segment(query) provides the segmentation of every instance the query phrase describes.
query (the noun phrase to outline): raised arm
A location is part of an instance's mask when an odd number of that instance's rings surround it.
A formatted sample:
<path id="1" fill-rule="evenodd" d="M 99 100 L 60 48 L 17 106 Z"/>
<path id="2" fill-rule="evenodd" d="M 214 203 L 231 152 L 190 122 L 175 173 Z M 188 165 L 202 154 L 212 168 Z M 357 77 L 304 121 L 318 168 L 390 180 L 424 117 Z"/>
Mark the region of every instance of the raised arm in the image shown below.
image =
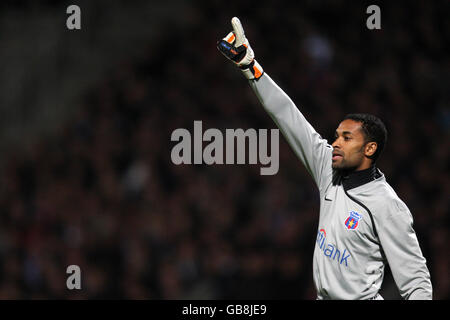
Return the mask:
<path id="1" fill-rule="evenodd" d="M 233 32 L 231 32 L 224 38 L 218 42 L 218 49 L 229 59 L 242 70 L 263 106 L 279 128 L 296 155 L 297 155 L 313 178 L 320 189 L 324 182 L 325 177 L 331 178 L 332 173 L 331 164 L 332 147 L 315 131 L 292 101 L 287 95 L 264 71 L 260 64 L 255 60 L 253 51 L 245 35 L 241 24 L 238 18 L 234 17 L 232 20 Z"/>

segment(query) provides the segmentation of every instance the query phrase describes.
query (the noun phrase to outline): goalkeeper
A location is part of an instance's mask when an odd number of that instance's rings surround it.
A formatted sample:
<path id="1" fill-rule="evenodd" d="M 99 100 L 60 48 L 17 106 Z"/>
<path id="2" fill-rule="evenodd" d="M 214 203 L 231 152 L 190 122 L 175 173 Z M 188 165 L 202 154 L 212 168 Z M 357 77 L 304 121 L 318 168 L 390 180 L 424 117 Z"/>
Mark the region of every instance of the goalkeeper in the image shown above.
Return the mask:
<path id="1" fill-rule="evenodd" d="M 235 17 L 231 20 L 233 31 L 217 43 L 218 50 L 241 69 L 265 109 L 282 132 L 287 141 L 316 183 L 320 194 L 320 211 L 318 229 L 313 259 L 313 275 L 318 299 L 383 299 L 379 293 L 386 265 L 389 264 L 400 295 L 405 299 L 432 299 L 432 287 L 426 261 L 421 251 L 416 234 L 413 228 L 413 218 L 408 208 L 386 181 L 384 174 L 376 166 L 376 161 L 383 149 L 387 138 L 386 128 L 379 118 L 368 114 L 349 114 L 339 124 L 335 133 L 335 140 L 330 146 L 314 129 L 307 121 L 291 100 L 274 82 L 255 59 L 254 54 L 239 19 Z"/>

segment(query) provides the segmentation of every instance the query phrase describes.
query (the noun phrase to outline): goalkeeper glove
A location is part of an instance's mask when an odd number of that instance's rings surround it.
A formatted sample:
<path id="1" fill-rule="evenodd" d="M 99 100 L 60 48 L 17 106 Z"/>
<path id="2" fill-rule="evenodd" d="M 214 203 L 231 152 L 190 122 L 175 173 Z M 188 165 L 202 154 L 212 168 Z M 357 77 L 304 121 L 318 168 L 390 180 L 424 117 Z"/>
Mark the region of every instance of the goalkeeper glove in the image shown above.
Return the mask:
<path id="1" fill-rule="evenodd" d="M 248 80 L 253 80 L 258 79 L 262 76 L 264 72 L 262 68 L 254 58 L 254 53 L 250 45 L 248 40 L 245 36 L 241 22 L 237 17 L 233 17 L 231 21 L 233 29 L 225 38 L 217 42 L 217 47 L 222 54 L 240 68 Z"/>

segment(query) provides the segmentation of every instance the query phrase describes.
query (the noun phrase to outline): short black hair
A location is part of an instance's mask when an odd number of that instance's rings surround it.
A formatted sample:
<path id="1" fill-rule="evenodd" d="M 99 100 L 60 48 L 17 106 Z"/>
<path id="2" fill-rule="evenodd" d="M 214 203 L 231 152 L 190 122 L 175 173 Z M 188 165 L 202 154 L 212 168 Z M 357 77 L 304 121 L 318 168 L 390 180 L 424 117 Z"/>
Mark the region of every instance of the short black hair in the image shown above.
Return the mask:
<path id="1" fill-rule="evenodd" d="M 379 118 L 375 116 L 370 114 L 360 113 L 355 113 L 346 115 L 343 120 L 349 119 L 361 123 L 361 127 L 363 131 L 365 138 L 365 143 L 370 142 L 377 142 L 377 148 L 374 154 L 368 158 L 373 159 L 373 163 L 377 160 L 384 148 L 387 140 L 387 130 L 383 122 Z"/>

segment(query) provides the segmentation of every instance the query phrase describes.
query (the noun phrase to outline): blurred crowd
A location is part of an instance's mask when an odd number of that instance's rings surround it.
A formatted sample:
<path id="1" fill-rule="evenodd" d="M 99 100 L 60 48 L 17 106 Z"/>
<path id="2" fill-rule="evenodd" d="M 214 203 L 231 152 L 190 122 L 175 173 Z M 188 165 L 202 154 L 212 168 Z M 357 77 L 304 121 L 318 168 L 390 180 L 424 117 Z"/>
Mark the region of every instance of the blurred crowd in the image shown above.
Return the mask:
<path id="1" fill-rule="evenodd" d="M 174 165 L 170 159 L 172 130 L 185 128 L 192 132 L 194 120 L 201 120 L 204 128 L 276 128 L 240 72 L 217 51 L 215 42 L 231 31 L 230 18 L 239 15 L 258 60 L 265 70 L 285 91 L 319 133 L 330 138 L 341 119 L 348 113 L 369 112 L 383 119 L 389 132 L 387 146 L 377 165 L 414 215 L 414 226 L 431 274 L 435 299 L 448 299 L 450 295 L 448 240 L 450 185 L 448 170 L 450 143 L 449 77 L 450 73 L 448 4 L 444 1 L 382 2 L 382 30 L 368 30 L 365 25 L 367 15 L 363 4 L 348 6 L 342 1 L 310 1 L 286 4 L 262 1 L 255 7 L 246 3 L 224 6 L 215 1 L 195 1 L 189 11 L 175 14 L 189 15 L 189 25 L 183 30 L 162 25 L 160 37 L 148 44 L 145 59 L 124 61 L 111 70 L 105 79 L 85 95 L 75 114 L 52 136 L 43 138 L 28 152 L 11 150 L 2 169 L 0 200 L 0 299 L 244 299 L 316 299 L 312 278 L 312 258 L 318 221 L 319 199 L 315 184 L 282 137 L 280 141 L 280 171 L 274 176 L 260 176 L 260 165 Z M 66 267 L 77 264 L 81 269 L 82 289 L 71 291 L 66 288 Z M 397 293 L 391 279 L 384 298 L 394 298 Z"/>

